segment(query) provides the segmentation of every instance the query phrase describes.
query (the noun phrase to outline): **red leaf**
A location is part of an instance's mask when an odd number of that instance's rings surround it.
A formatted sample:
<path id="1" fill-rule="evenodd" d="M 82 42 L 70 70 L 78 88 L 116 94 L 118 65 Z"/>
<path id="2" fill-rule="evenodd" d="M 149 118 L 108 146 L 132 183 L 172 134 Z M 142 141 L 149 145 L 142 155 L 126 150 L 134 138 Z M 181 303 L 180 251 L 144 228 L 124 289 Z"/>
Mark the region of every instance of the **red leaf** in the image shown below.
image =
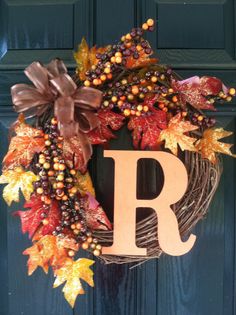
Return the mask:
<path id="1" fill-rule="evenodd" d="M 92 144 L 100 144 L 105 143 L 109 140 L 116 137 L 115 136 L 111 130 L 118 130 L 122 127 L 124 118 L 122 115 L 113 112 L 109 110 L 101 110 L 98 112 L 99 126 L 90 132 L 89 132 L 88 136 Z"/>
<path id="2" fill-rule="evenodd" d="M 61 216 L 60 213 L 59 205 L 57 201 L 53 200 L 50 206 L 47 217 L 48 224 L 44 225 L 42 228 L 42 235 L 50 235 L 60 223 Z"/>
<path id="3" fill-rule="evenodd" d="M 31 208 L 30 210 L 22 211 L 18 211 L 13 214 L 21 217 L 22 231 L 24 233 L 29 233 L 29 237 L 32 238 L 32 237 L 40 226 L 42 222 L 41 214 L 44 213 L 47 215 L 45 221 L 49 223 L 42 226 L 39 233 L 43 236 L 48 234 L 52 234 L 52 233 L 59 224 L 60 218 L 60 212 L 57 201 L 53 201 L 48 210 L 43 207 L 43 203 L 39 196 L 32 195 L 31 200 L 24 204 L 24 208 Z"/>
<path id="4" fill-rule="evenodd" d="M 214 77 L 207 77 L 205 76 L 201 78 L 197 77 L 199 76 L 195 76 L 188 79 L 180 81 L 172 81 L 172 87 L 175 92 L 179 94 L 180 101 L 184 104 L 188 103 L 194 107 L 198 109 L 216 110 L 212 103 L 207 100 L 206 96 L 212 95 L 215 96 L 221 91 L 227 92 L 227 88 L 224 85 L 218 78 Z"/>
<path id="5" fill-rule="evenodd" d="M 112 226 L 104 211 L 95 198 L 94 198 L 89 192 L 85 198 L 86 210 L 85 214 L 86 222 L 89 228 L 93 230 L 111 230 Z"/>
<path id="6" fill-rule="evenodd" d="M 155 109 L 153 106 L 157 99 L 157 96 L 153 96 L 155 97 L 147 98 L 143 103 L 149 107 L 149 111 L 147 115 L 143 116 L 136 117 L 136 116 L 130 118 L 128 125 L 128 130 L 132 130 L 133 144 L 135 148 L 141 147 L 142 150 L 149 148 L 154 150 L 158 148 L 159 145 L 158 140 L 161 130 L 166 129 L 167 127 L 167 120 L 166 113 L 163 111 Z"/>
<path id="7" fill-rule="evenodd" d="M 34 234 L 40 225 L 42 220 L 41 213 L 46 212 L 44 208 L 43 207 L 43 203 L 40 198 L 40 197 L 33 195 L 30 200 L 24 204 L 24 208 L 31 208 L 31 210 L 23 211 L 18 211 L 13 214 L 16 215 L 20 216 L 22 228 L 22 232 L 25 233 L 29 232 L 29 237 L 31 238 Z"/>

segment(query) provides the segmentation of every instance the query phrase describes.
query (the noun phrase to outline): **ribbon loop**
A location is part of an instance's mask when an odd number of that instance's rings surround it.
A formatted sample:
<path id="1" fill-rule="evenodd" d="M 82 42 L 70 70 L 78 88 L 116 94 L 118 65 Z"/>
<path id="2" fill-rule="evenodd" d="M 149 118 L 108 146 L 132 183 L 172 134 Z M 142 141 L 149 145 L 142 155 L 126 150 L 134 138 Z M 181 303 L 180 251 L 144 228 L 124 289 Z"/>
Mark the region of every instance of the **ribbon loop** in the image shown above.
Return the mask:
<path id="1" fill-rule="evenodd" d="M 77 88 L 77 86 L 73 80 L 68 74 L 65 64 L 60 59 L 53 59 L 47 67 L 38 62 L 34 62 L 25 69 L 25 73 L 35 86 L 31 86 L 26 84 L 16 84 L 11 89 L 13 103 L 17 112 L 23 112 L 30 113 L 30 117 L 43 114 L 50 106 L 54 106 L 54 113 L 63 129 L 68 128 L 70 136 L 78 135 L 80 129 L 82 133 L 86 133 L 98 126 L 98 120 L 95 112 L 100 106 L 102 99 L 102 92 L 96 89 L 88 87 L 83 87 Z M 71 123 L 75 123 L 76 127 L 73 131 L 71 127 Z M 68 134 L 63 130 L 64 135 Z"/>

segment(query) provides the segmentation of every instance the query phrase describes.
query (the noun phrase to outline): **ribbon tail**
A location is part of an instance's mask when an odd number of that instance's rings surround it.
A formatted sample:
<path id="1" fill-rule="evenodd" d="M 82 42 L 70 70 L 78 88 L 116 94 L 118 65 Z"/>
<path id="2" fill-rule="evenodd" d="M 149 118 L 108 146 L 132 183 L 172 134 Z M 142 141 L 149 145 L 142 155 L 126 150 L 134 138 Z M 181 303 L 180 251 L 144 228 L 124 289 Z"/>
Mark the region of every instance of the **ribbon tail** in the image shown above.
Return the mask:
<path id="1" fill-rule="evenodd" d="M 91 143 L 90 142 L 86 134 L 79 132 L 78 135 L 79 140 L 81 147 L 82 152 L 84 161 L 83 170 L 86 171 L 88 162 L 89 161 L 91 157 L 93 152 Z"/>

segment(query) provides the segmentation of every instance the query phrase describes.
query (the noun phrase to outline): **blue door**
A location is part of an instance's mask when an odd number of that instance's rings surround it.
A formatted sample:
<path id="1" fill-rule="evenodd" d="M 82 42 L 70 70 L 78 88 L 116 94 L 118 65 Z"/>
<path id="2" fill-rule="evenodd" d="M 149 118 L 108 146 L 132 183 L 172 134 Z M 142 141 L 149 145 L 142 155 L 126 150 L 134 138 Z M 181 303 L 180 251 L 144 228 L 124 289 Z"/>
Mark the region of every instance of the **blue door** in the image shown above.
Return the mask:
<path id="1" fill-rule="evenodd" d="M 18 206 L 12 206 L 10 210 L 1 199 L 0 206 L 0 315 L 170 315 L 236 315 L 235 295 L 235 255 L 236 251 L 235 238 L 235 197 L 236 191 L 235 182 L 236 172 L 234 160 L 226 157 L 224 161 L 224 171 L 221 182 L 207 217 L 197 225 L 194 232 L 197 236 L 197 242 L 191 252 L 181 257 L 162 256 L 159 260 L 150 261 L 130 270 L 131 265 L 104 265 L 98 261 L 95 267 L 95 289 L 86 287 L 87 294 L 79 297 L 74 310 L 70 309 L 60 289 L 52 289 L 53 275 L 45 276 L 41 270 L 37 270 L 31 277 L 27 276 L 26 257 L 20 253 L 31 244 L 27 237 L 21 234 L 19 221 L 10 214 L 13 210 L 18 210 Z M 113 42 L 128 31 L 135 25 L 139 25 L 149 17 L 157 19 L 157 30 L 148 36 L 161 62 L 172 65 L 183 77 L 207 74 L 220 77 L 227 85 L 236 86 L 235 25 L 236 21 L 235 0 L 182 1 L 178 0 L 80 0 L 0 0 L 0 154 L 2 159 L 8 147 L 8 129 L 15 117 L 11 103 L 10 88 L 13 84 L 26 81 L 22 70 L 33 61 L 38 60 L 46 63 L 56 57 L 62 58 L 70 69 L 74 69 L 73 52 L 83 35 L 90 45 L 105 45 Z M 105 207 L 109 208 L 112 204 L 106 198 L 109 186 L 104 173 L 99 172 L 100 166 L 104 164 L 101 149 L 97 149 L 90 167 L 95 179 L 95 184 L 99 199 Z M 236 104 L 221 106 L 220 111 L 215 114 L 220 125 L 236 133 L 235 122 Z M 111 145 L 113 149 L 121 145 L 121 140 L 116 140 Z M 130 142 L 123 144 L 126 149 L 131 149 Z"/>

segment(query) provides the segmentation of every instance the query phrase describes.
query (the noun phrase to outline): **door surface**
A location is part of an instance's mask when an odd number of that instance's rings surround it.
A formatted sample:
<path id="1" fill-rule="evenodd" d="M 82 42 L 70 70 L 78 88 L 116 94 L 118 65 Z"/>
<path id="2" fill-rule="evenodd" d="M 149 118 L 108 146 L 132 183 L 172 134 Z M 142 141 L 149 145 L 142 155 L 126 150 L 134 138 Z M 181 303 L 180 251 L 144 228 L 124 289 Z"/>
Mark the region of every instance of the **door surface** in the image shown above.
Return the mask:
<path id="1" fill-rule="evenodd" d="M 224 172 L 218 190 L 206 219 L 199 223 L 193 232 L 198 236 L 196 244 L 190 253 L 181 257 L 164 256 L 157 260 L 150 261 L 135 268 L 128 269 L 132 266 L 103 265 L 97 261 L 95 268 L 95 289 L 86 287 L 86 295 L 79 297 L 74 310 L 70 309 L 60 289 L 52 289 L 53 277 L 44 275 L 41 270 L 37 270 L 31 277 L 27 276 L 26 262 L 28 258 L 20 253 L 31 244 L 26 235 L 21 235 L 19 220 L 11 216 L 11 212 L 21 207 L 15 204 L 9 209 L 1 198 L 0 209 L 0 315 L 165 315 L 236 315 L 235 298 L 235 192 L 235 160 L 225 157 L 224 162 Z M 148 36 L 160 61 L 171 65 L 184 77 L 207 74 L 220 77 L 227 85 L 236 87 L 235 22 L 236 13 L 234 0 L 171 0 L 4 0 L 0 0 L 0 156 L 2 160 L 8 146 L 8 128 L 16 116 L 13 110 L 9 91 L 11 86 L 16 83 L 27 82 L 22 70 L 33 61 L 38 60 L 46 63 L 56 57 L 62 58 L 70 69 L 74 68 L 73 51 L 84 35 L 89 44 L 105 45 L 111 43 L 130 30 L 133 26 L 141 24 L 146 18 L 151 17 L 157 20 L 156 31 Z M 104 207 L 112 210 L 112 186 L 108 174 L 112 166 L 102 158 L 102 149 L 96 149 L 90 168 L 94 179 L 98 197 Z M 221 111 L 215 114 L 220 125 L 236 133 L 235 123 L 236 103 L 219 107 Z M 131 149 L 131 145 L 125 130 L 121 130 L 119 139 L 111 142 L 111 148 Z"/>

